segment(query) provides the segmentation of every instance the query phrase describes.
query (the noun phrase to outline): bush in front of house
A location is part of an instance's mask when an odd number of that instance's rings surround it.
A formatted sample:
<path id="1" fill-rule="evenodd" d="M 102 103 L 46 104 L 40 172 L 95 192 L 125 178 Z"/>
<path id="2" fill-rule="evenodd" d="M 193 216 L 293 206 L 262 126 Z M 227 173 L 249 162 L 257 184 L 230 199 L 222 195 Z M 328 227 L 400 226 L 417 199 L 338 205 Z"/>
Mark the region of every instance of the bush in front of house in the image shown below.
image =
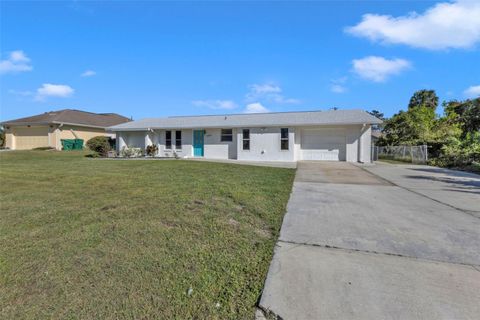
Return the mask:
<path id="1" fill-rule="evenodd" d="M 5 134 L 5 130 L 2 125 L 1 127 L 0 125 L 0 148 L 6 147 L 5 146 L 5 142 L 6 138 Z"/>
<path id="2" fill-rule="evenodd" d="M 91 150 L 97 153 L 98 155 L 103 156 L 107 156 L 107 153 L 113 149 L 114 141 L 112 138 L 105 136 L 97 136 L 92 138 L 86 142 L 86 146 Z"/>
<path id="3" fill-rule="evenodd" d="M 152 157 L 156 155 L 158 151 L 158 146 L 155 144 L 151 144 L 153 145 L 148 145 L 146 148 L 146 155 L 148 156 L 152 156 Z"/>
<path id="4" fill-rule="evenodd" d="M 120 155 L 121 157 L 130 158 L 140 157 L 143 156 L 143 151 L 141 148 L 127 147 L 124 146 L 120 151 Z"/>

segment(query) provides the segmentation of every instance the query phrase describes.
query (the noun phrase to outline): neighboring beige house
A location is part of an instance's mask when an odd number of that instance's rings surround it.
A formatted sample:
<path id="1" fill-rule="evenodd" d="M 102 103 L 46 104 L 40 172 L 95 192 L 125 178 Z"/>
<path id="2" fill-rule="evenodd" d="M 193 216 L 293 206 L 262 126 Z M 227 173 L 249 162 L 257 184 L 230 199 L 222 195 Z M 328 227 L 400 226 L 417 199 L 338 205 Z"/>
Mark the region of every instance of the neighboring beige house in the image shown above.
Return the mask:
<path id="1" fill-rule="evenodd" d="M 94 113 L 71 109 L 65 109 L 63 110 L 53 111 L 29 117 L 6 121 L 1 123 L 5 130 L 5 147 L 14 150 L 21 150 L 32 149 L 40 147 L 51 147 L 61 151 L 62 148 L 61 139 L 83 139 L 86 143 L 91 137 L 102 135 L 114 137 L 114 134 L 105 132 L 105 128 L 131 121 L 129 118 L 113 113 Z"/>

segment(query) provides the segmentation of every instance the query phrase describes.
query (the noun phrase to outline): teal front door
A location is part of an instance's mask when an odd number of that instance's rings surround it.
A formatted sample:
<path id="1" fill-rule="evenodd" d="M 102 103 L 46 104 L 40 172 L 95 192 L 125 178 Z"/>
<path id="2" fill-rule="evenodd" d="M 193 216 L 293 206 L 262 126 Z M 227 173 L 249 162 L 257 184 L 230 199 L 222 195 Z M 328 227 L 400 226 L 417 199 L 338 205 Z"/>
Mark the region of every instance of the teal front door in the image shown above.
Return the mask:
<path id="1" fill-rule="evenodd" d="M 204 130 L 194 130 L 193 133 L 193 142 L 194 156 L 197 157 L 203 157 L 204 155 Z"/>

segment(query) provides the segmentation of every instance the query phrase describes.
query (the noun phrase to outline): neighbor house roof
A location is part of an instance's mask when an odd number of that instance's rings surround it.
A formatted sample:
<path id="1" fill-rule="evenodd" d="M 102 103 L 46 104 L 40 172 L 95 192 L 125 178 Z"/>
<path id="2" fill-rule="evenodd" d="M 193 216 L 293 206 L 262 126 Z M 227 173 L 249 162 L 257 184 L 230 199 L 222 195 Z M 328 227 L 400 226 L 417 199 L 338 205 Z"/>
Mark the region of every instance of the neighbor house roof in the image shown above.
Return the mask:
<path id="1" fill-rule="evenodd" d="M 38 125 L 61 124 L 65 124 L 95 127 L 104 128 L 116 125 L 130 121 L 130 119 L 115 113 L 96 113 L 88 112 L 72 109 L 63 109 L 65 110 L 52 111 L 28 117 L 2 122 L 2 125 Z"/>
<path id="2" fill-rule="evenodd" d="M 307 111 L 303 112 L 287 112 L 244 114 L 211 115 L 201 116 L 181 116 L 162 118 L 148 118 L 117 125 L 107 129 L 111 131 L 136 131 L 152 129 L 213 128 L 236 127 L 291 126 L 326 125 L 370 124 L 378 124 L 383 122 L 379 119 L 362 110 L 358 109 L 354 110 Z"/>

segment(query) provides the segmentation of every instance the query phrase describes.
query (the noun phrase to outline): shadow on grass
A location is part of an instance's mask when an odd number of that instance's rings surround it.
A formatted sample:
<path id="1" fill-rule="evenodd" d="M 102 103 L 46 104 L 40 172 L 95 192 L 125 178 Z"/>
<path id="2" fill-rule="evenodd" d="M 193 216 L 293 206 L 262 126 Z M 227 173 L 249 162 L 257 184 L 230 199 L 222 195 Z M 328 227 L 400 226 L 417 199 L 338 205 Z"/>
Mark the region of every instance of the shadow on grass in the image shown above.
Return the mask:
<path id="1" fill-rule="evenodd" d="M 103 157 L 100 155 L 96 153 L 89 153 L 91 154 L 87 154 L 83 157 L 90 158 L 106 158 L 104 157 Z"/>

